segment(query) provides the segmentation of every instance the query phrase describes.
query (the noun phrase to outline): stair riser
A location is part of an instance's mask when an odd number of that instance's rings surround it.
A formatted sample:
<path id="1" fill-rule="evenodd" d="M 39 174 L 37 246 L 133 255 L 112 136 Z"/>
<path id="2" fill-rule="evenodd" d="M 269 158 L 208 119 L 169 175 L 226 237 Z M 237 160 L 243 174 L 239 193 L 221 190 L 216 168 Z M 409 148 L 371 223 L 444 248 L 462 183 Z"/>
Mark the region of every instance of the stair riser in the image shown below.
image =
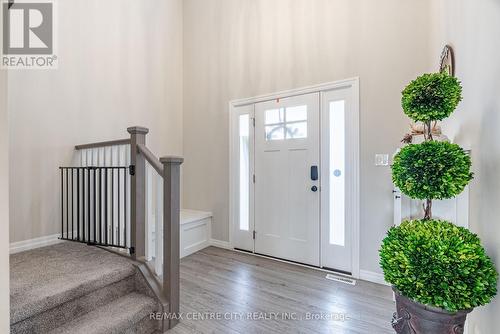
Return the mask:
<path id="1" fill-rule="evenodd" d="M 123 334 L 148 334 L 159 333 L 158 328 L 158 324 L 156 320 L 152 320 L 151 321 L 150 316 L 148 316 L 144 318 L 138 323 L 124 332 Z"/>
<path id="2" fill-rule="evenodd" d="M 61 326 L 78 316 L 89 312 L 97 308 L 121 297 L 135 290 L 135 276 L 134 275 L 115 283 L 109 285 L 78 298 L 67 302 L 56 307 L 19 322 L 11 325 L 11 334 L 21 334 L 44 333 Z"/>
<path id="3" fill-rule="evenodd" d="M 76 318 L 62 326 L 49 332 L 49 334 L 123 334 L 127 333 L 134 334 L 151 334 L 157 324 L 150 319 L 152 313 L 158 311 L 158 306 L 156 301 L 138 292 L 133 292 L 94 310 L 86 314 Z"/>

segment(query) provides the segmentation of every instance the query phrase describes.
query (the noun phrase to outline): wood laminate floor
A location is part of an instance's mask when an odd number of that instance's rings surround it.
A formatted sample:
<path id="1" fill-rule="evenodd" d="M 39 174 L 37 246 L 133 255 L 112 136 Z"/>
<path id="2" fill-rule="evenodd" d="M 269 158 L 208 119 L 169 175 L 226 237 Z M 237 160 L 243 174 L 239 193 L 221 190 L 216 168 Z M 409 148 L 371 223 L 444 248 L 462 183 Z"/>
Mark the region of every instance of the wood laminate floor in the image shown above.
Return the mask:
<path id="1" fill-rule="evenodd" d="M 181 322 L 168 333 L 332 333 L 339 334 L 350 333 L 375 334 L 394 333 L 389 324 L 395 307 L 389 287 L 358 280 L 356 287 L 324 279 L 326 273 L 319 271 L 237 252 L 210 247 L 181 260 Z"/>

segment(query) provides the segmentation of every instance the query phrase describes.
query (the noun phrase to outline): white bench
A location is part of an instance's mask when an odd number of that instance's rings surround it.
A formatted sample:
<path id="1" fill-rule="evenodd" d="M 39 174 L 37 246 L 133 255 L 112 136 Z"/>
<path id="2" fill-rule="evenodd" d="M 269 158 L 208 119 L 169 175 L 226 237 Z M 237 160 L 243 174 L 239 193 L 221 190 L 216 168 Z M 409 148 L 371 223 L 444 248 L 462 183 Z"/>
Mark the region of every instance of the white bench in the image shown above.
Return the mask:
<path id="1" fill-rule="evenodd" d="M 186 209 L 182 209 L 180 217 L 180 254 L 181 258 L 189 255 L 209 246 L 210 240 L 210 234 L 212 218 L 212 213 L 208 212 Z"/>

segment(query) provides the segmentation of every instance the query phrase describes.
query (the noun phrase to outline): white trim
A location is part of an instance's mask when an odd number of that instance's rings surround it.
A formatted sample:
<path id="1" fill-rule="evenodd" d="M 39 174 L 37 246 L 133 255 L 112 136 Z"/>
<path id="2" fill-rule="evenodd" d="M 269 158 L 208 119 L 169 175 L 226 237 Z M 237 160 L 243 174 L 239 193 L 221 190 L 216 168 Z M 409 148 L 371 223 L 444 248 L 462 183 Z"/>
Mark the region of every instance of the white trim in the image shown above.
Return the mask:
<path id="1" fill-rule="evenodd" d="M 213 216 L 212 212 L 203 211 L 188 209 L 181 209 L 181 221 L 180 223 L 181 225 L 190 223 L 195 221 L 199 221 L 208 218 L 212 218 Z"/>
<path id="2" fill-rule="evenodd" d="M 231 101 L 228 103 L 229 119 L 228 133 L 229 137 L 229 145 L 228 155 L 229 159 L 228 163 L 229 169 L 229 192 L 228 225 L 229 243 L 233 244 L 232 243 L 233 237 L 233 226 L 234 222 L 233 217 L 235 213 L 236 197 L 235 196 L 237 189 L 234 180 L 237 164 L 233 160 L 234 153 L 235 147 L 235 140 L 233 139 L 234 133 L 234 125 L 233 127 L 235 106 Z M 217 247 L 213 242 L 214 239 L 210 239 L 210 245 Z M 210 231 L 210 238 L 212 238 L 212 228 Z"/>
<path id="3" fill-rule="evenodd" d="M 13 254 L 25 251 L 42 247 L 56 244 L 62 242 L 59 238 L 60 234 L 51 235 L 32 239 L 31 239 L 10 243 L 10 251 L 9 249 L 10 254 Z"/>
<path id="4" fill-rule="evenodd" d="M 184 254 L 181 258 L 192 254 L 201 250 L 209 246 L 209 242 L 207 240 L 203 240 L 195 243 L 184 248 Z"/>
<path id="5" fill-rule="evenodd" d="M 359 77 L 352 81 L 353 95 L 354 123 L 358 125 L 354 130 L 353 140 L 355 141 L 352 148 L 353 150 L 353 156 L 357 157 L 354 163 L 356 173 L 353 179 L 353 188 L 355 192 L 353 199 L 353 236 L 353 251 L 352 255 L 353 269 L 353 276 L 359 278 L 360 276 L 360 90 Z"/>
<path id="6" fill-rule="evenodd" d="M 358 157 L 354 163 L 355 175 L 352 181 L 355 194 L 353 194 L 352 257 L 352 276 L 355 278 L 360 278 L 360 180 L 360 137 L 359 127 L 360 125 L 360 91 L 359 77 L 354 77 L 346 79 L 294 89 L 248 98 L 233 100 L 229 102 L 229 117 L 230 121 L 229 128 L 229 196 L 229 241 L 229 245 L 233 245 L 233 223 L 235 206 L 234 199 L 237 194 L 235 194 L 236 187 L 233 178 L 236 172 L 236 165 L 232 160 L 234 148 L 233 129 L 232 125 L 233 123 L 234 111 L 236 107 L 243 106 L 273 100 L 279 98 L 283 98 L 313 93 L 328 91 L 336 89 L 352 87 L 353 93 L 353 105 L 354 117 L 353 122 L 358 125 L 354 131 L 353 156 Z"/>
<path id="7" fill-rule="evenodd" d="M 182 231 L 186 232 L 197 228 L 201 226 L 206 226 L 207 224 L 208 223 L 204 220 L 207 218 L 200 220 L 201 221 L 196 221 L 188 223 L 181 224 L 181 226 L 190 224 L 189 225 L 189 226 L 182 229 Z"/>
<path id="8" fill-rule="evenodd" d="M 235 208 L 239 208 L 239 186 L 238 182 L 239 170 L 239 165 L 235 156 L 239 156 L 239 136 L 238 129 L 235 128 L 235 123 L 240 115 L 249 115 L 251 124 L 250 125 L 251 129 L 254 130 L 255 109 L 253 105 L 250 109 L 248 105 L 234 105 L 229 101 L 229 118 L 230 120 L 229 129 L 229 192 L 230 196 L 229 201 L 229 242 L 232 246 L 236 238 L 249 240 L 254 229 L 254 183 L 251 181 L 249 185 L 249 196 L 250 200 L 249 217 L 249 231 L 239 231 L 242 233 L 235 233 L 235 225 L 239 218 L 239 211 Z M 254 174 L 254 144 L 254 131 L 250 131 L 249 138 L 250 166 L 250 179 Z M 252 246 L 247 246 L 252 250 L 255 248 L 252 239 Z M 244 107 L 249 110 L 238 110 L 238 107 Z"/>
<path id="9" fill-rule="evenodd" d="M 230 242 L 226 241 L 219 240 L 215 239 L 210 239 L 210 245 L 215 247 L 224 249 L 233 250 L 233 247 L 232 247 Z"/>
<path id="10" fill-rule="evenodd" d="M 280 98 L 292 97 L 294 96 L 301 95 L 335 89 L 352 86 L 360 81 L 358 77 L 351 78 L 309 86 L 304 87 L 295 89 L 286 90 L 270 94 L 267 94 L 249 98 L 239 99 L 234 100 L 230 101 L 230 107 L 235 107 L 240 106 L 273 100 Z"/>
<path id="11" fill-rule="evenodd" d="M 360 279 L 363 280 L 383 285 L 390 286 L 390 284 L 385 281 L 384 276 L 383 274 L 365 270 L 360 270 Z"/>
<path id="12" fill-rule="evenodd" d="M 310 265 L 307 265 L 282 259 L 277 258 L 260 254 L 242 251 L 235 249 L 229 249 L 231 250 L 239 253 L 246 254 L 253 256 L 270 260 L 274 261 L 288 264 L 304 268 L 311 269 L 317 271 L 323 272 L 336 275 L 337 276 L 345 277 L 349 278 L 353 278 L 353 276 L 339 272 L 334 271 Z"/>

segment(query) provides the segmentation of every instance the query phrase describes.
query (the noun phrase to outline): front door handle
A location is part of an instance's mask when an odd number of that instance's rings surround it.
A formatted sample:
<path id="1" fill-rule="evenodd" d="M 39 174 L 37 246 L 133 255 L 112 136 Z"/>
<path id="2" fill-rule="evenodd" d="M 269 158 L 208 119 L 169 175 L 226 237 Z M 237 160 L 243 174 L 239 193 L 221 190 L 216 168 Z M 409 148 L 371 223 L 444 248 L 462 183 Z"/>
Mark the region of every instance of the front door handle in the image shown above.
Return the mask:
<path id="1" fill-rule="evenodd" d="M 318 174 L 318 166 L 314 165 L 312 166 L 311 167 L 311 172 L 310 170 L 311 176 L 311 180 L 316 181 L 317 181 L 319 177 Z"/>

